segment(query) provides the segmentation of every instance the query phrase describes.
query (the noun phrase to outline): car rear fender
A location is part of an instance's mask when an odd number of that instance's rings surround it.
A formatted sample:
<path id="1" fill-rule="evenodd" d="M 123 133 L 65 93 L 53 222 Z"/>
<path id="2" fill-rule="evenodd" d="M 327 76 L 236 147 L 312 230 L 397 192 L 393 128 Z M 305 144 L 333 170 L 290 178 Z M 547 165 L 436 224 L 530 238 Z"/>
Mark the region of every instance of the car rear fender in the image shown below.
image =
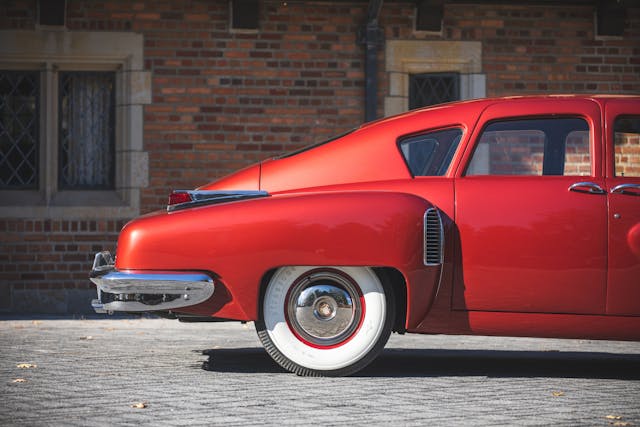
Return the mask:
<path id="1" fill-rule="evenodd" d="M 407 313 L 408 325 L 421 320 L 431 304 L 439 279 L 439 266 L 426 266 L 424 256 L 424 213 L 434 206 L 418 196 L 397 192 L 351 191 L 289 194 L 193 208 L 169 213 L 156 213 L 133 221 L 124 228 L 119 239 L 116 266 L 119 270 L 200 270 L 214 272 L 230 293 L 229 301 L 215 312 L 207 312 L 207 302 L 191 308 L 194 313 L 241 320 L 255 320 L 258 315 L 260 284 L 265 273 L 282 266 L 293 265 L 392 267 L 401 272 L 407 284 Z"/>

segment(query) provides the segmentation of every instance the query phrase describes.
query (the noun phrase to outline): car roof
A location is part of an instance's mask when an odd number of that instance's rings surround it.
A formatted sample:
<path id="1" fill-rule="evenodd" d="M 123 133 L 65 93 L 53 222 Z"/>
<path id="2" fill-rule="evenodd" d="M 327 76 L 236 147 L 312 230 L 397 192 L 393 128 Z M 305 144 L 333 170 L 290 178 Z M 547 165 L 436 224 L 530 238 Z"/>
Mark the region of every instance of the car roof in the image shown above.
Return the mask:
<path id="1" fill-rule="evenodd" d="M 591 100 L 599 104 L 603 104 L 608 100 L 616 99 L 635 100 L 640 101 L 640 96 L 636 95 L 612 94 L 548 94 L 546 95 L 526 95 L 495 97 L 456 101 L 424 107 L 412 110 L 366 123 L 360 127 L 363 128 L 380 124 L 386 121 L 394 120 L 419 113 L 433 112 L 443 108 L 448 108 L 466 105 L 473 109 L 482 110 L 487 107 L 494 104 L 508 102 L 514 102 L 518 103 L 536 101 L 549 102 L 551 103 L 560 99 L 571 100 Z"/>

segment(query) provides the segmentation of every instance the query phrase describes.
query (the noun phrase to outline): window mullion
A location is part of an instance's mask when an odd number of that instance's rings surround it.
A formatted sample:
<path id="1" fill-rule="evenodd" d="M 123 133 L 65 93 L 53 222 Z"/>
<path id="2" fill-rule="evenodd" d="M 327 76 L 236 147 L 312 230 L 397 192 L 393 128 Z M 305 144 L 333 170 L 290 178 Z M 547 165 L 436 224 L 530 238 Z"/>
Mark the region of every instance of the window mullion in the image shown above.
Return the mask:
<path id="1" fill-rule="evenodd" d="M 41 151 L 44 155 L 42 157 L 41 164 L 42 176 L 41 187 L 44 193 L 45 203 L 49 205 L 57 190 L 57 124 L 57 71 L 55 65 L 51 63 L 47 63 L 42 74 L 42 98 L 43 100 L 41 110 L 42 115 L 41 126 Z"/>

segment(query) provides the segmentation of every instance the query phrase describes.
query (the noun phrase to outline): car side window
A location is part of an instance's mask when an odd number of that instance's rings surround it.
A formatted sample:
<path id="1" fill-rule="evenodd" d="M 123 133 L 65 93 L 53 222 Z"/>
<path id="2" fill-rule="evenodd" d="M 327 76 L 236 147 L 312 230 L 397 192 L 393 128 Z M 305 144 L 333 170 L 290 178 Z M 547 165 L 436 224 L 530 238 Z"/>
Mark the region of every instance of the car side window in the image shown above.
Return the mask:
<path id="1" fill-rule="evenodd" d="M 399 144 L 400 150 L 413 176 L 441 176 L 445 174 L 451 161 L 462 136 L 462 129 L 458 128 L 449 129 L 431 132 L 402 139 Z"/>
<path id="2" fill-rule="evenodd" d="M 640 177 L 640 116 L 623 116 L 616 118 L 614 124 L 614 140 L 615 162 L 615 175 L 622 177 Z"/>
<path id="3" fill-rule="evenodd" d="M 591 163 L 589 129 L 588 123 L 580 118 L 560 117 L 497 121 L 492 122 L 484 128 L 466 172 L 466 176 L 477 175 L 512 175 L 531 176 L 556 175 L 587 176 L 591 174 Z"/>

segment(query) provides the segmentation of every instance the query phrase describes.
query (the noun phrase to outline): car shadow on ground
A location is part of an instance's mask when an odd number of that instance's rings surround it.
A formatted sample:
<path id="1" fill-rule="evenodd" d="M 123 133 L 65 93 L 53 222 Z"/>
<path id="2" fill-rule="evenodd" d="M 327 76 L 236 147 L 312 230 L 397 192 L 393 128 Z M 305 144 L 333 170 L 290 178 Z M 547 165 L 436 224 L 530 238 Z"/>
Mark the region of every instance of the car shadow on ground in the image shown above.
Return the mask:
<path id="1" fill-rule="evenodd" d="M 406 349 L 384 349 L 382 354 L 366 368 L 355 375 L 359 377 L 425 377 L 458 376 L 515 377 L 573 378 L 640 380 L 640 354 L 623 354 L 600 352 L 521 351 L 488 350 Z M 208 358 L 202 364 L 202 369 L 209 371 L 241 373 L 281 373 L 286 371 L 278 366 L 262 348 L 235 348 L 233 349 L 214 349 L 198 351 Z"/>

